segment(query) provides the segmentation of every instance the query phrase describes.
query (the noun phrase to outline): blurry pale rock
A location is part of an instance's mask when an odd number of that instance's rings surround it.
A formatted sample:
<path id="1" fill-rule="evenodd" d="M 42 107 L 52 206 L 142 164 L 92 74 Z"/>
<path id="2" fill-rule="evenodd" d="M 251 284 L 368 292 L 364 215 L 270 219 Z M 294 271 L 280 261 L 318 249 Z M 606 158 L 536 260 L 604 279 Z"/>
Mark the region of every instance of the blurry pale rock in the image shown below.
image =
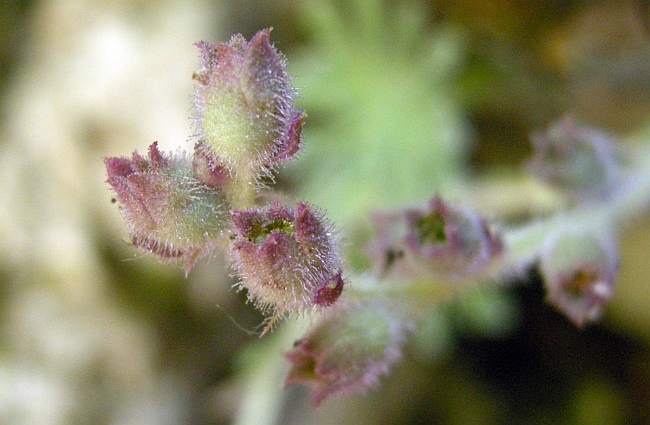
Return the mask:
<path id="1" fill-rule="evenodd" d="M 184 145 L 189 128 L 187 113 L 195 53 L 186 47 L 196 40 L 215 33 L 218 6 L 201 1 L 138 3 L 127 1 L 46 0 L 34 3 L 20 24 L 21 54 L 2 97 L 4 116 L 0 121 L 0 175 L 5 183 L 0 191 L 0 254 L 11 277 L 2 309 L 10 319 L 3 322 L 3 348 L 0 423 L 55 424 L 79 418 L 103 417 L 106 422 L 135 423 L 180 423 L 186 398 L 179 387 L 171 389 L 158 364 L 156 333 L 149 330 L 140 315 L 133 315 L 106 290 L 112 275 L 105 265 L 106 248 L 102 243 L 102 232 L 114 234 L 124 227 L 115 208 L 111 208 L 104 167 L 99 158 L 134 146 L 134 141 L 164 138 L 162 143 L 172 149 Z"/>

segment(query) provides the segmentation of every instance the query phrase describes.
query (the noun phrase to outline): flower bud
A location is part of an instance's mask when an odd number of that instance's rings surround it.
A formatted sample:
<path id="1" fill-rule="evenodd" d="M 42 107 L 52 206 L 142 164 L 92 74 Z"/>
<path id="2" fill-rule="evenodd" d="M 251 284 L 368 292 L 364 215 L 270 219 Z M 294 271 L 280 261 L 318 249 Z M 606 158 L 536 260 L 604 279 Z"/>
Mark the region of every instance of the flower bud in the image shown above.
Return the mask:
<path id="1" fill-rule="evenodd" d="M 312 395 L 313 404 L 317 406 L 324 400 L 333 395 L 342 395 L 362 392 L 378 383 L 379 377 L 388 373 L 390 368 L 401 356 L 401 347 L 406 338 L 407 328 L 397 315 L 398 309 L 375 302 L 367 305 L 351 304 L 343 305 L 319 321 L 304 338 L 296 342 L 293 350 L 285 355 L 292 364 L 284 385 L 299 383 L 313 384 L 314 388 Z"/>
<path id="2" fill-rule="evenodd" d="M 529 170 L 539 179 L 563 190 L 574 199 L 582 201 L 607 196 L 618 178 L 620 172 L 618 155 L 614 142 L 607 136 L 589 128 L 578 126 L 571 117 L 567 117 L 550 127 L 544 134 L 533 134 L 532 139 L 535 151 L 534 156 L 528 165 Z"/>
<path id="3" fill-rule="evenodd" d="M 216 157 L 233 172 L 257 178 L 282 161 L 293 157 L 300 148 L 304 113 L 295 109 L 293 98 L 295 93 L 290 84 L 291 77 L 286 73 L 285 59 L 269 42 L 270 28 L 259 32 L 248 42 L 240 35 L 235 35 L 228 44 L 213 45 L 203 42 L 197 43 L 202 57 L 201 69 L 194 75 L 197 85 L 194 98 L 198 140 L 205 142 L 197 145 L 208 156 Z"/>
<path id="4" fill-rule="evenodd" d="M 370 249 L 371 254 L 378 260 L 381 273 L 394 273 L 397 277 L 410 278 L 434 277 L 456 281 L 468 277 L 473 278 L 485 274 L 503 249 L 501 240 L 488 226 L 485 220 L 473 212 L 445 204 L 439 196 L 434 196 L 427 210 L 408 210 L 402 213 L 386 215 L 376 215 L 375 219 L 380 235 Z"/>
<path id="5" fill-rule="evenodd" d="M 577 229 L 562 232 L 550 237 L 543 247 L 540 258 L 540 270 L 545 282 L 547 293 L 547 301 L 555 306 L 577 325 L 581 327 L 599 317 L 603 308 L 611 298 L 615 284 L 618 265 L 618 253 L 614 242 L 611 237 L 597 234 L 591 231 Z"/>
<path id="6" fill-rule="evenodd" d="M 286 314 L 305 312 L 315 307 L 325 307 L 333 304 L 339 298 L 344 286 L 341 268 L 341 261 L 337 251 L 332 228 L 322 215 L 303 203 L 299 203 L 295 209 L 287 207 L 278 201 L 264 209 L 254 209 L 233 212 L 232 219 L 237 232 L 232 247 L 233 261 L 241 278 L 240 285 L 248 289 L 249 298 L 263 309 L 272 312 L 276 318 Z"/>
<path id="7" fill-rule="evenodd" d="M 229 215 L 227 203 L 219 191 L 210 189 L 194 178 L 190 161 L 183 155 L 166 155 L 158 150 L 157 143 L 152 143 L 146 158 L 134 152 L 132 158 L 117 157 L 105 159 L 109 183 L 115 192 L 122 213 L 131 231 L 133 244 L 155 255 L 160 259 L 186 262 L 185 269 L 187 273 L 198 258 L 213 252 L 223 238 L 222 232 L 229 224 Z"/>
<path id="8" fill-rule="evenodd" d="M 415 257 L 428 263 L 429 268 L 434 274 L 456 279 L 466 276 L 476 276 L 483 273 L 492 262 L 502 251 L 502 242 L 491 230 L 484 219 L 472 211 L 463 209 L 446 204 L 439 196 L 435 196 L 430 203 L 429 209 L 423 212 L 414 210 L 407 211 L 406 216 L 408 228 L 408 233 L 405 238 L 406 249 Z"/>

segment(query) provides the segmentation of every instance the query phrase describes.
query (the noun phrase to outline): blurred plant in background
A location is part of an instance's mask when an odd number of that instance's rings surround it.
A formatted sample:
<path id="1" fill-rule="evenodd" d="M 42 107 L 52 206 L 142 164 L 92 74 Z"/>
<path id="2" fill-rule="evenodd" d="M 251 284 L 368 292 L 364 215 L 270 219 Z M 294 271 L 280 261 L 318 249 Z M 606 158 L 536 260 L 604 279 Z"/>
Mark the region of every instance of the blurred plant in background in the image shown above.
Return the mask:
<path id="1" fill-rule="evenodd" d="M 644 63 L 648 42 L 644 2 L 590 3 L 561 1 L 530 7 L 519 2 L 358 2 L 263 2 L 159 4 L 46 2 L 32 9 L 32 38 L 7 90 L 1 158 L 6 185 L 1 193 L 3 213 L 3 339 L 0 417 L 7 423 L 490 423 L 508 422 L 611 423 L 640 422 L 650 410 L 647 385 L 650 360 L 642 276 L 648 275 L 641 218 L 617 235 L 602 231 L 642 207 L 648 188 L 626 172 L 643 163 L 644 119 Z M 296 103 L 307 110 L 304 156 L 278 175 L 276 187 L 320 207 L 341 227 L 348 260 L 343 277 L 353 277 L 340 297 L 374 298 L 377 274 L 391 280 L 407 271 L 416 281 L 431 271 L 417 265 L 438 251 L 424 242 L 463 241 L 458 231 L 443 225 L 459 217 L 503 241 L 469 252 L 463 268 L 490 252 L 514 270 L 506 287 L 476 287 L 450 298 L 444 286 L 406 285 L 424 307 L 432 300 L 448 299 L 438 309 L 401 307 L 391 292 L 351 321 L 344 308 L 329 322 L 311 322 L 311 337 L 333 342 L 339 325 L 360 340 L 370 337 L 363 324 L 374 324 L 377 347 L 391 347 L 364 378 L 369 384 L 393 365 L 379 387 L 362 396 L 327 399 L 318 410 L 311 409 L 308 389 L 297 385 L 278 391 L 289 366 L 281 355 L 307 330 L 308 322 L 289 320 L 259 342 L 231 323 L 250 329 L 264 320 L 244 304 L 246 294 L 227 290 L 234 284 L 217 255 L 195 266 L 188 279 L 145 258 L 124 262 L 133 255 L 125 244 L 115 245 L 115 234 L 125 234 L 103 185 L 105 178 L 96 158 L 137 149 L 143 153 L 154 137 L 164 151 L 187 146 L 187 101 L 197 57 L 189 46 L 199 39 L 226 39 L 232 31 L 248 35 L 272 25 L 277 46 L 289 56 L 289 69 L 302 96 Z M 566 176 L 566 141 L 612 138 L 577 123 L 587 123 L 628 135 L 619 144 L 636 155 L 606 156 L 608 190 L 585 199 L 567 198 L 534 182 L 513 165 L 529 156 L 527 133 L 545 127 L 568 109 L 576 118 L 537 136 L 540 151 L 529 167 L 542 176 Z M 548 298 L 578 323 L 601 312 L 602 302 L 612 299 L 603 323 L 578 331 L 544 304 L 540 273 L 558 289 Z M 297 342 L 291 359 L 326 359 L 308 339 Z M 612 274 L 619 262 L 615 240 L 621 236 L 621 278 L 612 298 Z M 553 159 L 561 171 L 554 174 L 539 167 L 541 158 Z M 559 259 L 581 262 L 578 271 L 559 267 Z M 362 372 L 363 351 L 348 366 Z M 373 236 L 372 222 L 382 237 L 363 251 Z M 328 392 L 326 383 L 316 387 L 315 398 Z M 597 156 L 582 162 L 600 170 Z M 490 220 L 479 219 L 472 210 L 486 212 Z M 367 213 L 386 209 L 371 222 Z M 482 224 L 499 222 L 500 229 Z"/>
<path id="2" fill-rule="evenodd" d="M 296 75 L 302 98 L 300 103 L 310 115 L 309 134 L 312 145 L 295 165 L 301 191 L 327 209 L 332 218 L 343 225 L 367 222 L 368 212 L 381 208 L 387 209 L 420 202 L 436 192 L 451 193 L 465 180 L 464 164 L 468 154 L 466 122 L 459 104 L 449 88 L 462 59 L 462 37 L 450 27 L 427 28 L 427 17 L 420 5 L 412 2 L 386 3 L 359 0 L 343 4 L 328 1 L 298 2 L 299 15 L 310 34 L 308 50 L 291 58 L 290 68 Z M 347 182 L 364 181 L 364 185 L 351 185 Z"/>

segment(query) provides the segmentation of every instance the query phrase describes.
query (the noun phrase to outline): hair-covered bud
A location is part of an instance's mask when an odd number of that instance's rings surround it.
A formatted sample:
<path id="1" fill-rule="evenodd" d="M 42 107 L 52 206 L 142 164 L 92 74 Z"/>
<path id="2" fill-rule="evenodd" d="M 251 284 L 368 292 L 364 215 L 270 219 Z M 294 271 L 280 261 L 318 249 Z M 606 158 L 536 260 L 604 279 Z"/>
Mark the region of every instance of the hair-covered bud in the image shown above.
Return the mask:
<path id="1" fill-rule="evenodd" d="M 617 246 L 611 235 L 582 229 L 565 229 L 549 237 L 543 247 L 540 257 L 540 269 L 547 292 L 547 301 L 564 313 L 572 322 L 581 327 L 600 317 L 603 308 L 611 299 L 616 280 L 619 261 Z"/>
<path id="2" fill-rule="evenodd" d="M 472 211 L 466 210 L 446 203 L 438 196 L 434 196 L 426 210 L 408 210 L 400 214 L 384 215 L 375 215 L 375 221 L 380 234 L 374 245 L 370 247 L 371 253 L 378 261 L 381 273 L 392 273 L 398 276 L 409 277 L 434 277 L 449 281 L 458 281 L 463 279 L 489 275 L 492 266 L 503 250 L 501 239 L 488 225 L 484 219 Z"/>
<path id="3" fill-rule="evenodd" d="M 388 307 L 378 301 L 366 304 L 348 303 L 337 308 L 320 320 L 308 333 L 304 338 L 296 342 L 293 349 L 285 355 L 292 365 L 284 385 L 305 383 L 313 385 L 312 400 L 316 406 L 332 395 L 343 395 L 362 392 L 376 385 L 380 377 L 388 373 L 392 364 L 401 357 L 401 348 L 406 338 L 408 327 L 399 316 L 399 310 L 392 306 Z"/>
<path id="4" fill-rule="evenodd" d="M 296 110 L 293 99 L 295 92 L 290 83 L 291 77 L 287 74 L 284 57 L 274 48 L 269 39 L 271 28 L 258 32 L 248 43 L 241 34 L 233 36 L 229 43 L 213 45 L 205 42 L 196 43 L 201 52 L 201 69 L 193 75 L 197 83 L 194 102 L 197 137 L 204 142 L 196 146 L 207 156 L 217 157 L 232 172 L 256 179 L 277 164 L 294 156 L 301 147 L 304 112 Z"/>
<path id="5" fill-rule="evenodd" d="M 168 155 L 160 152 L 156 143 L 151 144 L 147 158 L 134 151 L 132 158 L 116 157 L 105 159 L 109 183 L 115 192 L 122 213 L 131 231 L 133 244 L 155 255 L 160 259 L 185 262 L 185 269 L 188 273 L 197 259 L 212 252 L 221 244 L 224 237 L 223 232 L 229 225 L 229 208 L 223 195 L 218 191 L 207 187 L 194 177 L 191 164 L 188 158 L 183 155 Z"/>
<path id="6" fill-rule="evenodd" d="M 406 212 L 408 232 L 405 238 L 405 248 L 415 257 L 426 262 L 433 273 L 453 279 L 483 274 L 493 261 L 502 251 L 503 246 L 501 240 L 489 227 L 486 221 L 475 212 L 447 204 L 437 194 L 431 201 L 428 209 L 424 211 L 412 210 Z"/>
<path id="7" fill-rule="evenodd" d="M 528 169 L 539 179 L 562 190 L 572 198 L 578 201 L 586 201 L 592 199 L 601 199 L 608 195 L 619 178 L 620 172 L 620 154 L 614 141 L 608 136 L 593 129 L 577 125 L 572 117 L 567 116 L 548 128 L 545 133 L 535 133 L 531 137 L 535 152 L 533 157 L 528 164 Z"/>
<path id="8" fill-rule="evenodd" d="M 263 209 L 252 209 L 232 212 L 232 220 L 237 231 L 232 247 L 234 264 L 241 278 L 240 286 L 247 288 L 249 297 L 261 308 L 274 314 L 275 318 L 288 314 L 305 312 L 315 307 L 325 307 L 334 304 L 341 294 L 344 286 L 340 259 L 332 227 L 322 214 L 306 204 L 300 203 L 294 208 L 287 207 L 278 201 Z"/>

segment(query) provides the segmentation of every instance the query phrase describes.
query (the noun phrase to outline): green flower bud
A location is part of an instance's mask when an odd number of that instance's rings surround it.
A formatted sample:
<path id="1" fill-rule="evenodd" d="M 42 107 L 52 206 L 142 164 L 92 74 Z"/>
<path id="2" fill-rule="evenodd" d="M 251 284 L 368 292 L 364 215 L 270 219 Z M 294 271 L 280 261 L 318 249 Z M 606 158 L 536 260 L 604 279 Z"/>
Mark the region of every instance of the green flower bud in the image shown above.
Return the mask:
<path id="1" fill-rule="evenodd" d="M 197 85 L 194 97 L 197 138 L 204 143 L 197 145 L 206 155 L 215 157 L 233 173 L 256 179 L 280 162 L 291 158 L 298 152 L 302 138 L 303 112 L 295 109 L 293 98 L 295 93 L 290 84 L 291 77 L 286 73 L 285 59 L 278 53 L 269 40 L 271 29 L 258 32 L 248 43 L 241 35 L 235 35 L 228 44 L 213 45 L 203 42 L 197 43 L 202 55 L 201 69 L 194 75 Z"/>
<path id="2" fill-rule="evenodd" d="M 392 366 L 401 356 L 401 347 L 406 339 L 407 327 L 398 316 L 398 309 L 393 306 L 388 307 L 378 301 L 364 305 L 356 304 L 343 305 L 317 323 L 306 336 L 295 344 L 294 349 L 285 355 L 292 364 L 284 385 L 304 383 L 313 385 L 312 402 L 317 406 L 327 398 L 333 395 L 343 395 L 361 392 L 378 384 L 380 376 L 387 374 Z"/>

